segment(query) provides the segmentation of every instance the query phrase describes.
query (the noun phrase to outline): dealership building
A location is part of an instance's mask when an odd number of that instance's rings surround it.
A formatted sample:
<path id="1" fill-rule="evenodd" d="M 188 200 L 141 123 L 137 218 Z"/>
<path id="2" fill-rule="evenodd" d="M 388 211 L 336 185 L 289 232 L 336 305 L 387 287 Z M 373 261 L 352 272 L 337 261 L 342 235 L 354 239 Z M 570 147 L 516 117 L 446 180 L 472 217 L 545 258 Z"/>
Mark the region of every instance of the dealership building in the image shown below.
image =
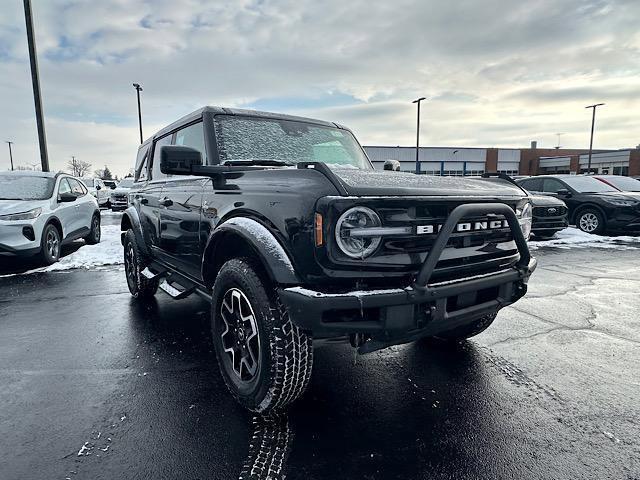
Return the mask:
<path id="1" fill-rule="evenodd" d="M 420 172 L 424 174 L 437 175 L 477 175 L 487 172 L 501 172 L 511 175 L 532 175 L 558 173 L 586 173 L 588 163 L 588 149 L 538 148 L 536 142 L 531 142 L 530 148 L 476 148 L 454 147 L 419 147 Z M 640 145 L 636 148 L 616 150 L 593 150 L 590 170 L 595 173 L 635 176 L 640 176 Z M 363 146 L 375 168 L 382 169 L 386 160 L 398 160 L 402 171 L 415 172 L 416 166 L 416 147 Z"/>

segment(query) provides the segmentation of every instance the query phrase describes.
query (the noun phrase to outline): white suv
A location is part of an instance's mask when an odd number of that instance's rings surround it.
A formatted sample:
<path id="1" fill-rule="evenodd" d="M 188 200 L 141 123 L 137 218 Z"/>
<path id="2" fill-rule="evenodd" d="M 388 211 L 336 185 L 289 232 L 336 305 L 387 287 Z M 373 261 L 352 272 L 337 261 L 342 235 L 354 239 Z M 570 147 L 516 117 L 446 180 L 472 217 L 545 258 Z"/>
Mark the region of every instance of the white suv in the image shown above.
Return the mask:
<path id="1" fill-rule="evenodd" d="M 110 194 L 110 190 L 104 183 L 102 179 L 96 178 L 82 178 L 81 181 L 86 187 L 91 195 L 96 199 L 100 207 L 109 207 Z"/>
<path id="2" fill-rule="evenodd" d="M 97 202 L 80 180 L 65 174 L 58 174 L 47 172 L 32 172 L 17 171 L 13 172 L 0 172 L 0 256 L 26 256 L 38 254 L 47 265 L 56 262 L 60 255 L 61 245 L 83 237 L 89 245 L 100 242 L 100 214 Z"/>

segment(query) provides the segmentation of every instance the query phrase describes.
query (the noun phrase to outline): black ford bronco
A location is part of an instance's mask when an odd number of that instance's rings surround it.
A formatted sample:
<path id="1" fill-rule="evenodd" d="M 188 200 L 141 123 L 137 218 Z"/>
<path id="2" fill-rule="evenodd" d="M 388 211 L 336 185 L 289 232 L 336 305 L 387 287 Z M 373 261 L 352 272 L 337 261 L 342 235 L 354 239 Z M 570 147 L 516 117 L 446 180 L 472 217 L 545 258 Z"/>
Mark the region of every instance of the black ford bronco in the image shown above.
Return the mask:
<path id="1" fill-rule="evenodd" d="M 392 171 L 376 171 L 351 132 L 342 125 L 304 118 L 245 110 L 205 107 L 166 127 L 140 146 L 135 169 L 135 184 L 121 225 L 127 283 L 132 295 L 141 300 L 154 295 L 159 287 L 176 300 L 196 293 L 210 300 L 213 341 L 222 375 L 231 393 L 245 406 L 255 412 L 283 408 L 300 396 L 310 380 L 314 344 L 330 341 L 348 341 L 361 354 L 431 336 L 451 341 L 476 335 L 490 325 L 501 308 L 518 300 L 526 293 L 526 283 L 536 264 L 526 245 L 531 226 L 531 205 L 526 193 L 506 177 L 488 174 L 483 178 L 430 177 Z"/>

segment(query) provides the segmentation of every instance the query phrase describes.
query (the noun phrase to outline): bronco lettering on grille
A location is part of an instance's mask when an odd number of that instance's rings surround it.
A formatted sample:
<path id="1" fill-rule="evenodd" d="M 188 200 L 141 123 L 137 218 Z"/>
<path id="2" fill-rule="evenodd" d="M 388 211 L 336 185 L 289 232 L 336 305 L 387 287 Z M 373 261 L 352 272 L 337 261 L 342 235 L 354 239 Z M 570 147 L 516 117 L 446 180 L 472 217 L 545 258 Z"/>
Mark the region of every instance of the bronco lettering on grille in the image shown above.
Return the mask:
<path id="1" fill-rule="evenodd" d="M 458 232 L 475 231 L 490 230 L 508 227 L 509 225 L 507 220 L 494 220 L 488 221 L 465 222 L 458 223 L 453 231 Z M 433 224 L 429 225 L 418 225 L 416 228 L 416 234 L 420 235 L 427 234 L 432 234 L 440 231 L 443 225 L 444 224 Z"/>

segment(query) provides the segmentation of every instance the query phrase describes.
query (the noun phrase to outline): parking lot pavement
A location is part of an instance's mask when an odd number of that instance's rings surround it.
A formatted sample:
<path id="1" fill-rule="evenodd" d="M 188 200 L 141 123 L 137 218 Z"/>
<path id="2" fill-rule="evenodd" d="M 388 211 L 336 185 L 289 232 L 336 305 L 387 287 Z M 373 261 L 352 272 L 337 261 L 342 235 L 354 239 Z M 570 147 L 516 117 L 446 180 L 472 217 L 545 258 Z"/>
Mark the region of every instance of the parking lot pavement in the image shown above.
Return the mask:
<path id="1" fill-rule="evenodd" d="M 640 479 L 640 343 L 638 249 L 539 249 L 535 252 L 541 264 L 532 278 L 527 298 L 502 311 L 491 329 L 454 349 L 426 342 L 380 351 L 354 360 L 350 348 L 341 344 L 317 349 L 311 389 L 286 417 L 253 417 L 236 405 L 224 388 L 210 345 L 207 304 L 196 297 L 176 302 L 161 294 L 148 306 L 138 305 L 130 298 L 120 266 L 97 270 L 71 270 L 0 278 L 0 470 L 2 479 L 126 479 L 131 478 L 232 479 L 236 478 L 341 479 L 591 478 Z"/>

